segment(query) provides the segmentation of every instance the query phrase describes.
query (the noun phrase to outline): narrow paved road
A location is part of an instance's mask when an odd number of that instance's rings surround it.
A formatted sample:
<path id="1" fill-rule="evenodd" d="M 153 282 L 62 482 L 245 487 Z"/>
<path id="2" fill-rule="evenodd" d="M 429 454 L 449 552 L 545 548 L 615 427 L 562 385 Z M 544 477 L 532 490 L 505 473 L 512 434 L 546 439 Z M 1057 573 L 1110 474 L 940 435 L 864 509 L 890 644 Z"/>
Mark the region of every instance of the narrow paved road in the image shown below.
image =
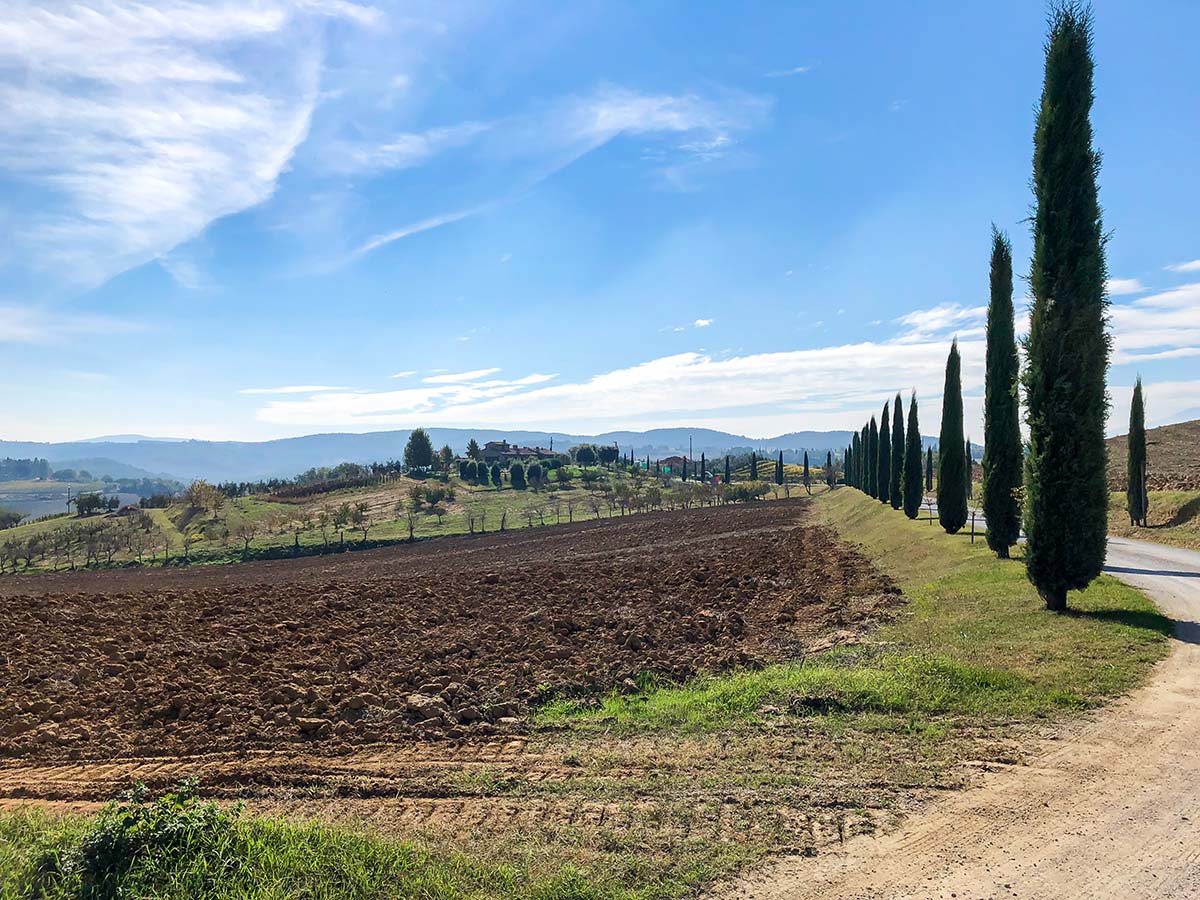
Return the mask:
<path id="1" fill-rule="evenodd" d="M 996 898 L 1127 900 L 1131 898 L 1200 898 L 1200 624 L 1200 553 L 1114 537 L 1110 542 L 1106 570 L 1145 591 L 1177 624 L 1173 648 L 1142 688 L 1087 719 L 1047 746 L 1032 765 L 988 775 L 982 786 L 943 800 L 893 834 L 849 841 L 842 850 L 813 859 L 783 858 L 736 886 L 726 896 L 758 900 L 926 900 Z"/>

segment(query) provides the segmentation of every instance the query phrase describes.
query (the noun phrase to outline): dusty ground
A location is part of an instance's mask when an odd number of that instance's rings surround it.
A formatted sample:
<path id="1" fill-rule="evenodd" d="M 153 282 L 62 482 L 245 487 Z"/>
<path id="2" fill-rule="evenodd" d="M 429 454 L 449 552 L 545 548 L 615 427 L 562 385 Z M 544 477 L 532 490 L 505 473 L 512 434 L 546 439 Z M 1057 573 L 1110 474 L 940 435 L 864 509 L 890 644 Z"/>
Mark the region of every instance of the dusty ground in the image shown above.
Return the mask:
<path id="1" fill-rule="evenodd" d="M 831 632 L 847 634 L 889 616 L 899 600 L 889 581 L 823 527 L 797 525 L 802 500 L 651 515 L 471 540 L 461 539 L 336 557 L 196 569 L 80 573 L 6 582 L 0 610 L 0 757 L 107 759 L 124 756 L 176 756 L 285 748 L 339 755 L 353 746 L 428 738 L 465 738 L 517 731 L 531 702 L 558 695 L 596 695 L 649 672 L 678 678 L 792 655 Z"/>
<path id="2" fill-rule="evenodd" d="M 1177 623 L 1175 647 L 1145 687 L 1049 740 L 1029 764 L 988 775 L 980 788 L 948 797 L 891 834 L 847 842 L 842 852 L 823 854 L 816 859 L 784 858 L 735 884 L 719 887 L 713 896 L 781 900 L 900 900 L 966 898 L 1166 898 L 1182 900 L 1200 895 L 1200 671 L 1200 553 L 1113 538 L 1109 547 L 1107 571 L 1144 589 Z"/>

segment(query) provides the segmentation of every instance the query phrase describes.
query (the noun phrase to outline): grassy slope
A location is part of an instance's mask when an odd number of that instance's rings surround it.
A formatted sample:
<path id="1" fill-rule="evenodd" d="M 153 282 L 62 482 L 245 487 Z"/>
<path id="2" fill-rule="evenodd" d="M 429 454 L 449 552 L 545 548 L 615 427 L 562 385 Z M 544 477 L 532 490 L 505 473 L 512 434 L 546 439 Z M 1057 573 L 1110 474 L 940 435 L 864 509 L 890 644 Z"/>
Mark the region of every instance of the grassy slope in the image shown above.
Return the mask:
<path id="1" fill-rule="evenodd" d="M 1109 518 L 1109 534 L 1153 541 L 1200 551 L 1200 491 L 1150 491 L 1149 496 L 1149 527 L 1145 528 L 1130 526 L 1128 518 L 1128 509 L 1125 492 L 1114 492 L 1110 494 Z"/>
<path id="2" fill-rule="evenodd" d="M 554 800 L 643 811 L 627 825 L 576 822 L 492 833 L 447 833 L 433 839 L 438 852 L 334 829 L 261 820 L 242 822 L 260 876 L 250 884 L 232 877 L 207 895 L 214 900 L 262 900 L 286 897 L 405 898 L 409 897 L 670 898 L 685 896 L 733 869 L 806 840 L 795 823 L 817 818 L 829 827 L 860 809 L 901 809 L 923 791 L 959 786 L 970 778 L 960 766 L 963 759 L 1002 758 L 1013 723 L 1033 722 L 1093 706 L 1134 684 L 1165 651 L 1166 622 L 1139 593 L 1107 578 L 1070 600 L 1080 613 L 1059 617 L 1043 612 L 1018 563 L 994 561 L 984 545 L 905 518 L 848 488 L 819 495 L 815 511 L 893 574 L 912 602 L 910 611 L 866 646 L 833 651 L 810 660 L 698 680 L 683 686 L 653 686 L 633 697 L 611 697 L 594 706 L 559 703 L 542 710 L 540 743 L 566 777 L 515 782 L 464 771 L 472 796 L 540 803 Z M 0 900 L 29 896 L 20 885 L 39 847 L 70 848 L 84 826 L 79 819 L 55 820 L 20 812 L 0 818 Z M 196 892 L 182 883 L 153 895 L 182 900 Z M 80 896 L 62 891 L 45 895 L 54 900 Z M 447 783 L 452 794 L 466 787 Z"/>

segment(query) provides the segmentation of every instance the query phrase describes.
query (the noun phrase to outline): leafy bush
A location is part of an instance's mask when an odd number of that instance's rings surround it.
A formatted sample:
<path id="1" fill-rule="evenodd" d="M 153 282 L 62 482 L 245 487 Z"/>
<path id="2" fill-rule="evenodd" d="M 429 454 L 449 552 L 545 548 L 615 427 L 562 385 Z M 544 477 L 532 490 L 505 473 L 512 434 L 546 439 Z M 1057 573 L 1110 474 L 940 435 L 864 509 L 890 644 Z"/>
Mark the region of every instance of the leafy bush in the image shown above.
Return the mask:
<path id="1" fill-rule="evenodd" d="M 196 780 L 190 779 L 155 799 L 144 785 L 138 785 L 104 808 L 78 844 L 65 852 L 47 849 L 36 867 L 35 897 L 52 888 L 63 888 L 84 900 L 122 900 L 127 897 L 157 896 L 165 888 L 186 886 L 192 896 L 202 896 L 222 881 L 236 875 L 246 855 L 242 837 L 236 826 L 242 807 L 224 811 L 214 803 L 199 800 Z"/>

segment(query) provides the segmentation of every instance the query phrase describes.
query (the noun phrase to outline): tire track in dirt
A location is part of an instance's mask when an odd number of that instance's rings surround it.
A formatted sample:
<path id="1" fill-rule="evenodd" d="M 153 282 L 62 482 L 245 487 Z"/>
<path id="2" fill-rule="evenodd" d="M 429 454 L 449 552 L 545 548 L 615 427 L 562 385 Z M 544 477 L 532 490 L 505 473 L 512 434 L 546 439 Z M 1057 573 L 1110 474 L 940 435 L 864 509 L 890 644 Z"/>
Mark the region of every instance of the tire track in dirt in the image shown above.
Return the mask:
<path id="1" fill-rule="evenodd" d="M 712 896 L 750 900 L 895 900 L 1022 897 L 1049 900 L 1074 898 L 1183 900 L 1200 896 L 1200 622 L 1200 554 L 1131 540 L 1110 539 L 1107 570 L 1147 592 L 1177 622 L 1175 646 L 1142 688 L 1048 740 L 1030 765 L 986 775 L 980 787 L 944 799 L 884 837 L 857 839 L 816 859 L 782 858 L 731 885 L 717 887 Z"/>

